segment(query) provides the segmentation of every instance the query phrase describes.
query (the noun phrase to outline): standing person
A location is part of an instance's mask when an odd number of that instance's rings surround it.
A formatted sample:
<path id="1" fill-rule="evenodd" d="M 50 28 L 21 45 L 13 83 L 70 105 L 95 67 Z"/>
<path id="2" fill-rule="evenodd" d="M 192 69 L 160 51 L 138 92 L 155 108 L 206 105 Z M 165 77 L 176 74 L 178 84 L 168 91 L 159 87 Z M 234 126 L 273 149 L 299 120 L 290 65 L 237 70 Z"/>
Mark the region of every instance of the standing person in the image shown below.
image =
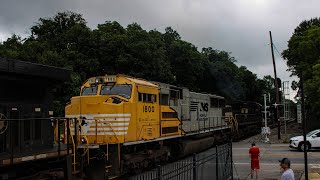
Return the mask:
<path id="1" fill-rule="evenodd" d="M 279 160 L 280 164 L 280 166 L 283 170 L 283 172 L 280 178 L 277 179 L 281 180 L 294 180 L 294 178 L 295 180 L 293 171 L 290 167 L 290 160 L 288 158 L 284 158 L 281 160 Z"/>
<path id="2" fill-rule="evenodd" d="M 249 156 L 251 159 L 251 179 L 253 179 L 254 173 L 255 170 L 256 172 L 256 179 L 258 179 L 258 172 L 260 168 L 260 161 L 259 163 L 260 152 L 259 148 L 256 145 L 254 141 L 251 145 L 253 146 L 249 149 Z"/>

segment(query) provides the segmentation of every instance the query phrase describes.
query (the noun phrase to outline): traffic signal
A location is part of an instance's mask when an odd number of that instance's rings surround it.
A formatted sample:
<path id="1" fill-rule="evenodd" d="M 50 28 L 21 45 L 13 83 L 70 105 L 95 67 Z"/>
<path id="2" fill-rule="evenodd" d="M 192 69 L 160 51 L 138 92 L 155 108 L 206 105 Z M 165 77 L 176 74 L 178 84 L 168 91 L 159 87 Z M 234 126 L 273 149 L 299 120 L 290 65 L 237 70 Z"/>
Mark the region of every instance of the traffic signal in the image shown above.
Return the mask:
<path id="1" fill-rule="evenodd" d="M 279 99 L 279 103 L 283 102 L 282 101 L 282 91 L 278 90 Z"/>
<path id="2" fill-rule="evenodd" d="M 280 78 L 277 78 L 278 88 L 281 88 L 282 83 Z"/>
<path id="3" fill-rule="evenodd" d="M 274 121 L 277 121 L 277 118 L 279 118 L 277 113 L 278 113 L 276 106 L 274 106 L 273 111 L 274 118 L 273 116 Z"/>

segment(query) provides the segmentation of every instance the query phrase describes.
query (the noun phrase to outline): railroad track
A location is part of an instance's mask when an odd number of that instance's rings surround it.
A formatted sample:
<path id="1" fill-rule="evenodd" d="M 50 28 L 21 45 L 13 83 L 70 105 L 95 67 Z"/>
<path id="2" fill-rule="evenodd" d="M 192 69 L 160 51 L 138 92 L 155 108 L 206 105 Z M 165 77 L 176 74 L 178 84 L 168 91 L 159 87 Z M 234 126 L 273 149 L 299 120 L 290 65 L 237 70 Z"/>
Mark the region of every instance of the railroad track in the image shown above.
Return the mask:
<path id="1" fill-rule="evenodd" d="M 274 123 L 268 126 L 271 130 L 272 129 L 278 127 L 278 124 L 276 123 Z M 295 119 L 291 119 L 291 120 L 286 121 L 286 125 L 288 125 L 292 124 L 296 122 Z M 284 126 L 284 121 L 280 121 L 281 126 Z"/>

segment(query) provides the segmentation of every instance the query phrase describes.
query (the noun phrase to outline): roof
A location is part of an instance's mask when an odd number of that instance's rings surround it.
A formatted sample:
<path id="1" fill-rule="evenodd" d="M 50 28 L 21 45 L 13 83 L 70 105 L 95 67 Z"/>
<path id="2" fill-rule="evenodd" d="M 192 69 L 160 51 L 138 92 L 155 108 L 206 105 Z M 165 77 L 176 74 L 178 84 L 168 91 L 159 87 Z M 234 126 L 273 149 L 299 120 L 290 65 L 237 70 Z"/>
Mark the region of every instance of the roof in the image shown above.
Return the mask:
<path id="1" fill-rule="evenodd" d="M 60 81 L 67 80 L 70 78 L 70 71 L 66 69 L 51 66 L 33 63 L 19 60 L 8 59 L 0 57 L 0 72 L 24 75 L 28 75 L 42 77 L 49 79 L 62 80 Z"/>
<path id="2" fill-rule="evenodd" d="M 143 85 L 147 86 L 158 87 L 157 85 L 145 80 L 141 79 L 133 78 L 125 76 L 125 78 L 126 78 L 131 81 L 137 84 Z"/>

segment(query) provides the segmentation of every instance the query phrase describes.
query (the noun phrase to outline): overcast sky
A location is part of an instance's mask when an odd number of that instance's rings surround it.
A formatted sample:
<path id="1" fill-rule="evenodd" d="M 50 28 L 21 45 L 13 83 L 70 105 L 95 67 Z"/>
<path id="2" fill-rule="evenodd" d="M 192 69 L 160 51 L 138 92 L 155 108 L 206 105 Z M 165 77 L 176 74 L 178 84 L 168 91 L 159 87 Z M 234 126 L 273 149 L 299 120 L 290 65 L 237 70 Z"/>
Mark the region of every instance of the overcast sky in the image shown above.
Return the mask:
<path id="1" fill-rule="evenodd" d="M 287 67 L 279 54 L 287 47 L 287 42 L 291 36 L 295 28 L 301 21 L 320 16 L 319 10 L 320 4 L 319 0 L 205 0 L 98 0 L 1 0 L 0 13 L 0 40 L 5 41 L 13 32 L 24 37 L 30 32 L 29 28 L 37 22 L 40 17 L 51 17 L 58 12 L 62 12 L 68 10 L 82 14 L 92 29 L 96 28 L 97 24 L 107 21 L 117 21 L 124 26 L 136 21 L 146 30 L 156 29 L 163 32 L 166 27 L 170 26 L 178 32 L 184 40 L 188 41 L 196 45 L 200 51 L 202 47 L 212 47 L 215 49 L 227 51 L 237 60 L 237 65 L 242 65 L 246 67 L 260 78 L 266 75 L 273 75 L 273 71 L 270 46 L 269 31 L 272 31 L 273 40 L 276 47 L 275 54 L 278 76 L 284 81 L 294 79 L 289 77 L 290 73 L 286 71 Z"/>

